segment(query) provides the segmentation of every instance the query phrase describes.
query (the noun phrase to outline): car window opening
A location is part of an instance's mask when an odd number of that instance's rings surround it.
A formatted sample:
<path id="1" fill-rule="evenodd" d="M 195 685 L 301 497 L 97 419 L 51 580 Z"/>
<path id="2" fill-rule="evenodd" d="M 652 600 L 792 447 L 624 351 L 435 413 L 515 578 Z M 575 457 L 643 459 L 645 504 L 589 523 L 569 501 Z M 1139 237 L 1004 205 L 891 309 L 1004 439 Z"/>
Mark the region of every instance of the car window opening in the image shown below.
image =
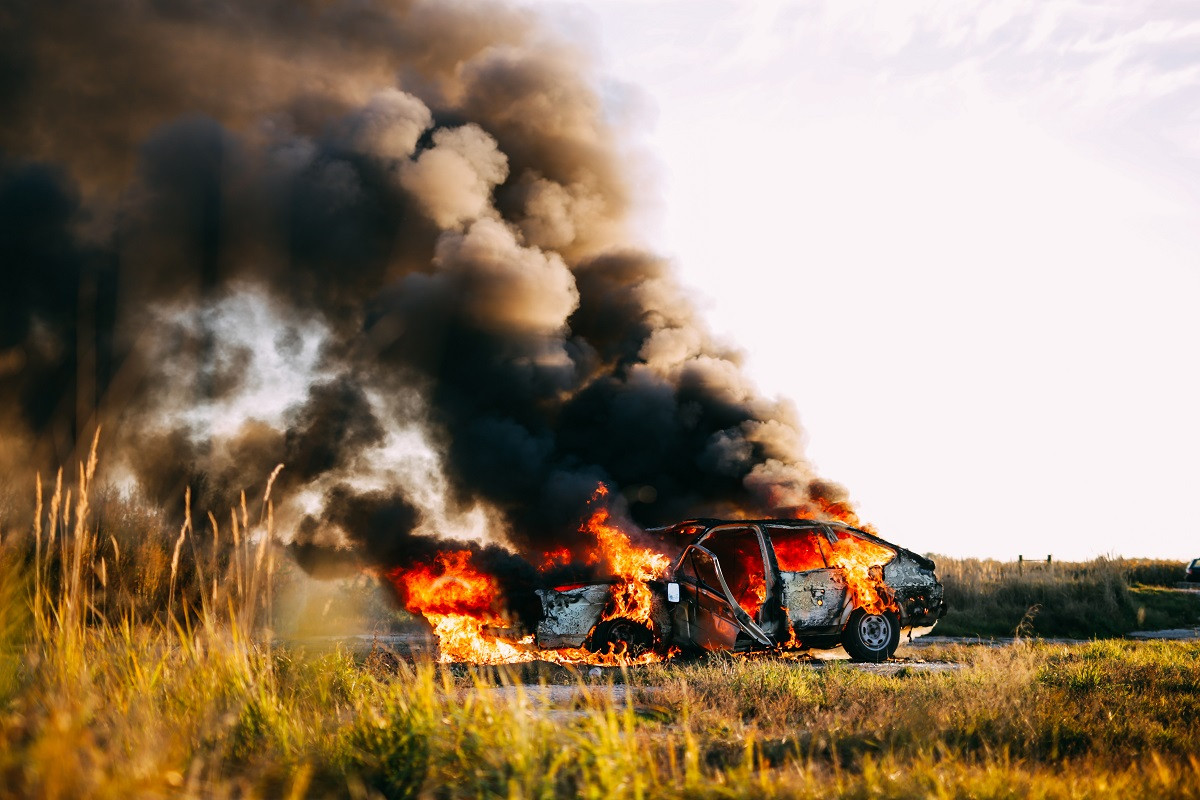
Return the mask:
<path id="1" fill-rule="evenodd" d="M 703 542 L 703 546 L 712 551 L 719 561 L 729 589 L 734 598 L 751 619 L 757 620 L 766 599 L 766 575 L 762 553 L 756 530 L 749 528 L 717 531 Z"/>
<path id="2" fill-rule="evenodd" d="M 825 555 L 828 550 L 828 544 L 823 544 L 821 536 L 813 529 L 768 528 L 768 533 L 774 547 L 779 570 L 786 572 L 803 572 L 826 568 L 828 564 Z"/>

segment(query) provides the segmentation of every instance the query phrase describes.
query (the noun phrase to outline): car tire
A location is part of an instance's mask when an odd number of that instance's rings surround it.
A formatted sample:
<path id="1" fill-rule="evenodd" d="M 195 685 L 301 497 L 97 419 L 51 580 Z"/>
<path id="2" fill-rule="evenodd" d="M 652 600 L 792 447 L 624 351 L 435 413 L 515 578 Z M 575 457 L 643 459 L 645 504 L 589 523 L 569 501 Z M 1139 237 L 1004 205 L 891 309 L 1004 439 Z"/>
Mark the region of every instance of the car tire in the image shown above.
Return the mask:
<path id="1" fill-rule="evenodd" d="M 862 609 L 856 609 L 851 615 L 842 635 L 842 644 L 853 661 L 873 663 L 879 663 L 887 660 L 893 656 L 899 645 L 900 633 L 899 617 L 893 612 L 886 612 L 882 614 L 871 614 Z"/>
<path id="2" fill-rule="evenodd" d="M 644 624 L 627 618 L 617 618 L 604 621 L 598 624 L 585 644 L 588 650 L 598 653 L 622 652 L 622 646 L 626 655 L 635 658 L 653 649 L 654 645 L 654 635 L 650 628 Z"/>

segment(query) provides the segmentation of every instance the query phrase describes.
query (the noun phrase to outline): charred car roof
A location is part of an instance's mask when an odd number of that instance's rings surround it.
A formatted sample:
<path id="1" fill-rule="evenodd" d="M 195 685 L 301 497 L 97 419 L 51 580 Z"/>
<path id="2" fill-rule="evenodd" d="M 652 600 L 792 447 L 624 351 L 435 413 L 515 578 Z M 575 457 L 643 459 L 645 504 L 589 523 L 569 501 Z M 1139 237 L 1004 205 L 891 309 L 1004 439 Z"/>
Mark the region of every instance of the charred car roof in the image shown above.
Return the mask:
<path id="1" fill-rule="evenodd" d="M 870 541 L 904 553 L 915 559 L 925 569 L 934 570 L 936 565 L 933 561 L 919 554 L 881 538 L 871 533 L 842 522 L 807 519 L 785 518 L 730 519 L 720 518 L 693 518 L 669 525 L 646 529 L 648 533 L 689 537 L 681 546 L 690 544 L 713 528 L 724 525 L 736 524 L 753 525 L 768 525 L 777 527 L 810 528 L 831 527 L 850 531 Z"/>

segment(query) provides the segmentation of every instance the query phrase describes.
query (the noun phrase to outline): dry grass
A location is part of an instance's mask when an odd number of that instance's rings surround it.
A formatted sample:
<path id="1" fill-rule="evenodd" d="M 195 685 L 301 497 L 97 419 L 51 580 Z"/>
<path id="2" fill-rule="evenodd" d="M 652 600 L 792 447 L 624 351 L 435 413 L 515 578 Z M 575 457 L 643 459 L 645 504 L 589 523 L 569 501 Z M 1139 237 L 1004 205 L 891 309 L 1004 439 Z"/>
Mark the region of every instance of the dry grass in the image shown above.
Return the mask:
<path id="1" fill-rule="evenodd" d="M 1020 567 L 1015 563 L 973 559 L 958 559 L 936 556 L 938 576 L 945 586 L 949 611 L 936 630 L 943 635 L 1013 636 L 1017 633 L 1054 637 L 1088 638 L 1119 635 L 1132 631 L 1200 625 L 1200 597 L 1164 590 L 1182 579 L 1183 562 L 1099 558 L 1088 562 L 1026 563 Z"/>
<path id="2" fill-rule="evenodd" d="M 1021 644 L 1003 648 L 946 648 L 929 656 L 962 663 L 960 670 L 937 673 L 908 670 L 889 677 L 838 664 L 822 668 L 791 661 L 725 659 L 658 666 L 594 679 L 545 667 L 540 686 L 521 683 L 527 671 L 445 669 L 429 664 L 406 665 L 379 652 L 364 659 L 339 652 L 317 656 L 265 643 L 276 575 L 269 497 L 257 518 L 240 504 L 223 528 L 210 519 L 206 539 L 191 522 L 157 537 L 166 569 L 154 594 L 139 592 L 137 581 L 149 562 L 106 540 L 88 499 L 95 466 L 85 465 L 73 482 L 50 485 L 28 537 L 7 536 L 0 550 L 0 795 L 22 797 L 631 797 L 970 797 L 983 798 L 1196 797 L 1200 788 L 1200 645 L 1111 642 L 1071 646 Z M 549 681 L 575 688 L 552 694 Z"/>

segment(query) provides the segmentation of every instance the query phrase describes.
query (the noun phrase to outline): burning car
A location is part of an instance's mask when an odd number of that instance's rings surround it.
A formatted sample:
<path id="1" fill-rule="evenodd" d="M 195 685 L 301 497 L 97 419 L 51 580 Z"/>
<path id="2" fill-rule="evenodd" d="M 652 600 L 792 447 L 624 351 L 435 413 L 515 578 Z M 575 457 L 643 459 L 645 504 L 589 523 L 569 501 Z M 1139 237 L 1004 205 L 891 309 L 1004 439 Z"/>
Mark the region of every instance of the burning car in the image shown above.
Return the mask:
<path id="1" fill-rule="evenodd" d="M 682 551 L 662 579 L 630 584 L 618 581 L 538 590 L 544 614 L 537 628 L 537 646 L 552 649 L 585 647 L 598 652 L 682 651 L 689 652 L 844 647 L 853 660 L 876 662 L 891 658 L 898 646 L 902 629 L 932 626 L 944 613 L 943 588 L 936 578 L 932 561 L 847 524 L 793 519 L 745 520 L 689 520 L 654 532 L 684 542 Z M 630 593 L 644 592 L 641 602 L 629 602 Z"/>

